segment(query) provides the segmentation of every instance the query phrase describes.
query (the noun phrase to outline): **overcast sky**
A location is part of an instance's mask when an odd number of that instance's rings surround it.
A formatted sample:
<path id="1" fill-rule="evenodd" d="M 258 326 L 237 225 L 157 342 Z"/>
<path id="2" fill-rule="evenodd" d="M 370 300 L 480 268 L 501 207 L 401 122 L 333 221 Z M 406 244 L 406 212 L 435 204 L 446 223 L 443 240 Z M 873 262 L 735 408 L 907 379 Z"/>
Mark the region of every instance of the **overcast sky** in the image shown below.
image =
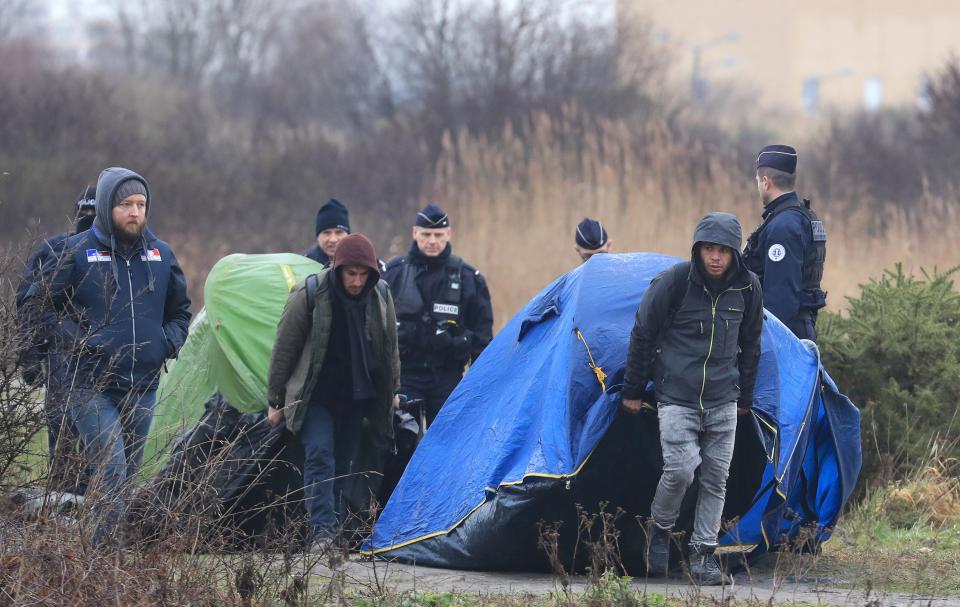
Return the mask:
<path id="1" fill-rule="evenodd" d="M 116 7 L 124 0 L 38 0 L 45 14 L 43 16 L 45 28 L 50 40 L 55 41 L 61 49 L 70 53 L 78 53 L 82 59 L 87 52 L 87 25 L 92 21 L 105 18 L 112 18 L 116 13 Z M 607 21 L 614 16 L 616 0 L 593 0 L 598 9 L 596 17 L 598 21 Z M 379 9 L 387 10 L 402 4 L 405 0 L 368 0 Z M 276 0 L 277 2 L 306 4 L 314 0 Z M 578 3 L 574 0 L 568 5 L 574 7 Z M 512 0 L 504 0 L 509 5 Z"/>

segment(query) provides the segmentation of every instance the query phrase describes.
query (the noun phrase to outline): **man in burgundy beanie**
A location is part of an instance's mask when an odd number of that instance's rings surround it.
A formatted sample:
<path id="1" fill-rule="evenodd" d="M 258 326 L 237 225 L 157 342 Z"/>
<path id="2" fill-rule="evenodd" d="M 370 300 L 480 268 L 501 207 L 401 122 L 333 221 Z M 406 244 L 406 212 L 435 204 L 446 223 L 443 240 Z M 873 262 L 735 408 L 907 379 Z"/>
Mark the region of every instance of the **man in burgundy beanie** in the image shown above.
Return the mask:
<path id="1" fill-rule="evenodd" d="M 355 464 L 365 417 L 372 429 L 374 450 L 386 452 L 393 446 L 392 411 L 397 405 L 400 386 L 400 364 L 393 299 L 387 284 L 381 280 L 373 244 L 362 234 L 351 234 L 339 242 L 331 266 L 306 278 L 291 291 L 279 323 L 268 371 L 269 420 L 275 424 L 283 422 L 292 433 L 299 435 L 305 451 L 304 478 L 306 505 L 310 516 L 314 551 L 327 550 L 345 516 L 343 489 L 346 478 L 361 471 Z"/>

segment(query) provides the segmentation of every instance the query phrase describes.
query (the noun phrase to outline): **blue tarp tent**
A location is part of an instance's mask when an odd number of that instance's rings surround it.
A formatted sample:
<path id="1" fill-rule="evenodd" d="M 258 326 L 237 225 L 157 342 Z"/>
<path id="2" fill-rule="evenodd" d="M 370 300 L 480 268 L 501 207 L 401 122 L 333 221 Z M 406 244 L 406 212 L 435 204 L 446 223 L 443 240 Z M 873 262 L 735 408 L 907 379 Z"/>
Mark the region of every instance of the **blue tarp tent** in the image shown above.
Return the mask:
<path id="1" fill-rule="evenodd" d="M 587 512 L 624 510 L 617 520 L 623 563 L 639 562 L 643 544 L 640 517 L 647 516 L 662 465 L 655 414 L 619 415 L 619 398 L 630 333 L 638 304 L 650 280 L 678 259 L 656 254 L 599 255 L 552 283 L 510 321 L 466 374 L 417 450 L 364 547 L 368 554 L 426 565 L 471 569 L 518 570 L 547 569 L 547 560 L 537 543 L 539 525 L 560 523 L 561 550 L 571 551 L 581 535 L 577 505 Z M 729 525 L 721 543 L 756 544 L 759 551 L 772 549 L 804 528 L 825 539 L 853 488 L 860 468 L 859 411 L 838 390 L 821 365 L 815 347 L 807 347 L 767 312 L 753 414 L 740 418 L 724 516 Z M 691 489 L 677 525 L 690 528 L 695 497 Z"/>

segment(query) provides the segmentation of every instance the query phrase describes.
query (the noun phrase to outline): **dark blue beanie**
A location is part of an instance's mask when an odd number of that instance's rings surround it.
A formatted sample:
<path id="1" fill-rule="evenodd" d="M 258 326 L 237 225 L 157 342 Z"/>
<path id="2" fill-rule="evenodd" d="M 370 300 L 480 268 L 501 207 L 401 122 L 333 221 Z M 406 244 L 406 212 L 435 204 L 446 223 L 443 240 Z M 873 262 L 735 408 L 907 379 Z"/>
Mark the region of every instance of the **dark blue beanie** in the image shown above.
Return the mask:
<path id="1" fill-rule="evenodd" d="M 758 169 L 765 166 L 791 174 L 795 174 L 797 162 L 797 153 L 794 148 L 786 145 L 768 145 L 761 150 L 756 161 L 756 168 Z"/>
<path id="2" fill-rule="evenodd" d="M 415 226 L 424 228 L 435 229 L 450 227 L 449 219 L 446 213 L 440 207 L 433 203 L 430 203 L 419 212 L 418 212 L 415 223 Z"/>
<path id="3" fill-rule="evenodd" d="M 577 245 L 584 249 L 595 250 L 600 248 L 605 245 L 608 239 L 608 234 L 599 221 L 588 218 L 584 218 L 576 227 L 575 238 Z"/>
<path id="4" fill-rule="evenodd" d="M 317 236 L 326 229 L 338 228 L 350 233 L 349 214 L 347 208 L 335 198 L 332 198 L 317 211 L 315 227 Z"/>

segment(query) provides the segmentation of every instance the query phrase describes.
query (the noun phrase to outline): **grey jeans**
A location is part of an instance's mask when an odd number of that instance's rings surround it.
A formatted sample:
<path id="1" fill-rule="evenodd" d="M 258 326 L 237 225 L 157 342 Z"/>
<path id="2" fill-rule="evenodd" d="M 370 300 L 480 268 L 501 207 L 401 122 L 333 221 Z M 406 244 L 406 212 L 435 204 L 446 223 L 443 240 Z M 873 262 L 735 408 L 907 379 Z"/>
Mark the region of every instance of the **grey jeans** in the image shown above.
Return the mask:
<path id="1" fill-rule="evenodd" d="M 726 483 L 734 448 L 737 420 L 736 402 L 732 402 L 714 408 L 703 410 L 676 405 L 658 404 L 658 415 L 664 467 L 652 506 L 652 518 L 661 528 L 670 529 L 675 524 L 684 495 L 693 481 L 695 472 L 700 466 L 699 489 L 691 544 L 716 545 L 725 497 Z"/>

